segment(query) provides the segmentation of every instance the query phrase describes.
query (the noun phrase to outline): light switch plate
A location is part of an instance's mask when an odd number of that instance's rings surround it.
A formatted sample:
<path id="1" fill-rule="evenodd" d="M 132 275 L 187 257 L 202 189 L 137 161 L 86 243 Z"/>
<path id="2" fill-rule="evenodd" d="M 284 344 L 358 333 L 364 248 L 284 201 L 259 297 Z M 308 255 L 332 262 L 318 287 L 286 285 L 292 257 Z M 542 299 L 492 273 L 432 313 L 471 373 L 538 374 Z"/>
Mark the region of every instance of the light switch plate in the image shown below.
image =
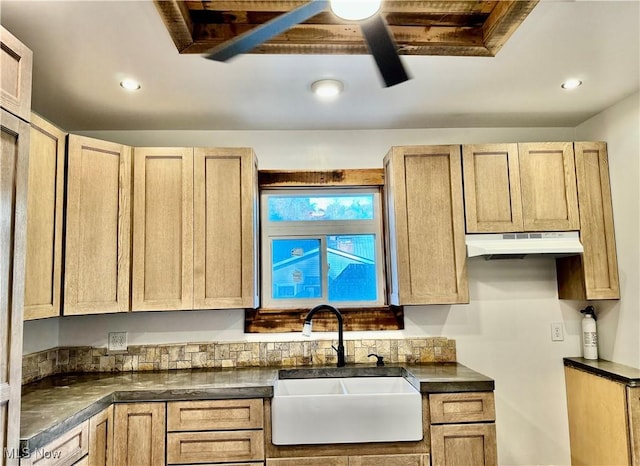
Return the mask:
<path id="1" fill-rule="evenodd" d="M 127 351 L 127 332 L 109 332 L 108 337 L 108 351 Z"/>

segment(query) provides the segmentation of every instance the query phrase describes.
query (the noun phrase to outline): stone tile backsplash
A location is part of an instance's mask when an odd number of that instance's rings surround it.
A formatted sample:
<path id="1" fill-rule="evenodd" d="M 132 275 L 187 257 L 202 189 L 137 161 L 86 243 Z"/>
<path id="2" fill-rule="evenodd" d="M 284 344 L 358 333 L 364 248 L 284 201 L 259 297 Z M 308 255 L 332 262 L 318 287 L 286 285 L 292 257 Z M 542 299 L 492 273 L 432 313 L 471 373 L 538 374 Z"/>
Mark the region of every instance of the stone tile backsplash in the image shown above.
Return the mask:
<path id="1" fill-rule="evenodd" d="M 150 371 L 198 368 L 214 368 L 323 365 L 336 363 L 336 353 L 331 347 L 333 340 L 310 340 L 308 341 L 276 342 L 218 342 L 129 346 L 126 352 L 109 353 L 106 348 L 88 347 L 59 347 L 23 356 L 23 383 L 32 382 L 54 374 L 84 372 L 105 372 Z M 442 337 L 388 340 L 378 339 L 345 340 L 347 363 L 358 363 L 375 362 L 375 358 L 368 358 L 369 354 L 374 353 L 384 356 L 385 363 L 402 363 L 456 362 L 456 341 Z"/>

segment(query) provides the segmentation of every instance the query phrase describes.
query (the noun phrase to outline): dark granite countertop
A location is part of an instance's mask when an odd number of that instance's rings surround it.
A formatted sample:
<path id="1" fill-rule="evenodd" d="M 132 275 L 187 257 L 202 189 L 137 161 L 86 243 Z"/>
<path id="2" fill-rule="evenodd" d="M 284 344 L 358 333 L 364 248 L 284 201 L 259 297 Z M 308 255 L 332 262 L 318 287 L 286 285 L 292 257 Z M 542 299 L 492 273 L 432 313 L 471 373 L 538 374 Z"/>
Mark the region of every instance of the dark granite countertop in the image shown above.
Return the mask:
<path id="1" fill-rule="evenodd" d="M 568 357 L 564 359 L 564 365 L 578 369 L 622 383 L 630 387 L 640 387 L 640 369 L 601 359 L 595 360 L 590 360 L 579 357 Z"/>
<path id="2" fill-rule="evenodd" d="M 424 393 L 472 391 L 491 391 L 495 388 L 493 380 L 458 363 L 431 363 L 419 365 L 391 365 L 380 367 L 365 365 L 348 366 L 344 368 L 324 367 L 279 368 L 194 369 L 153 372 L 101 373 L 62 375 L 54 376 L 23 386 L 21 417 L 21 447 L 32 451 L 43 446 L 70 429 L 78 425 L 114 402 L 127 402 L 255 398 L 269 398 L 273 396 L 273 386 L 278 377 L 287 378 L 363 376 L 404 376 Z"/>

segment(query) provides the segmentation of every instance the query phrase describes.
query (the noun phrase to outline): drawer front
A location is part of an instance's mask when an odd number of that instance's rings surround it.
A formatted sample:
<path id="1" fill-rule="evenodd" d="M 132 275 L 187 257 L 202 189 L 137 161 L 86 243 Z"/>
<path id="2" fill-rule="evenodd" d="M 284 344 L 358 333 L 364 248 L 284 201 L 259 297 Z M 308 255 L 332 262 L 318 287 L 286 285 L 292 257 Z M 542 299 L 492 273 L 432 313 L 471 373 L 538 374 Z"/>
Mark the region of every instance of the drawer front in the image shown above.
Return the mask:
<path id="1" fill-rule="evenodd" d="M 21 466 L 30 466 L 34 465 L 41 466 L 51 466 L 68 465 L 73 464 L 88 454 L 89 434 L 89 421 L 87 420 L 78 426 L 67 432 L 45 446 L 35 452 L 28 458 L 22 458 L 20 461 Z"/>
<path id="2" fill-rule="evenodd" d="M 263 429 L 263 399 L 241 399 L 239 400 L 223 400 L 180 402 L 171 402 L 167 404 L 167 428 L 169 432 L 180 432 L 214 430 L 247 429 Z"/>
<path id="3" fill-rule="evenodd" d="M 346 456 L 327 456 L 323 457 L 304 457 L 282 458 L 273 458 L 267 459 L 266 464 L 268 466 L 349 466 L 349 458 Z"/>
<path id="4" fill-rule="evenodd" d="M 166 461 L 170 464 L 178 464 L 256 461 L 264 460 L 264 449 L 263 430 L 253 431 L 205 432 L 171 433 L 167 435 L 168 448 Z"/>
<path id="5" fill-rule="evenodd" d="M 397 455 L 377 455 L 355 456 L 349 456 L 349 466 L 430 466 L 429 454 L 399 454 Z"/>
<path id="6" fill-rule="evenodd" d="M 471 392 L 469 393 L 451 393 L 435 394 L 429 395 L 429 401 L 431 421 L 432 424 L 441 424 L 467 422 L 472 422 L 495 421 L 495 405 L 493 392 Z"/>

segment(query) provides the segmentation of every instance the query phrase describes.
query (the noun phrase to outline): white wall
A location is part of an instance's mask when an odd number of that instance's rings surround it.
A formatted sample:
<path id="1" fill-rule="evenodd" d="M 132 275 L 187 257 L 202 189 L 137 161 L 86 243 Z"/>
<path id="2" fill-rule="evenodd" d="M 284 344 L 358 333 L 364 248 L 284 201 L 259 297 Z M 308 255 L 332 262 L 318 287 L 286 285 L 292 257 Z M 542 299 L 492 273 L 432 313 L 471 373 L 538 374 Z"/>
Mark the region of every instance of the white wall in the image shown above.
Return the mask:
<path id="1" fill-rule="evenodd" d="M 503 465 L 570 464 L 562 357 L 580 355 L 580 310 L 585 303 L 557 300 L 555 269 L 553 259 L 538 258 L 523 260 L 489 262 L 479 259 L 469 260 L 470 305 L 405 307 L 405 330 L 396 332 L 347 333 L 346 338 L 368 337 L 389 338 L 416 336 L 445 336 L 457 340 L 458 361 L 495 379 L 499 458 Z M 508 142 L 574 140 L 574 128 L 465 128 L 456 129 L 341 131 L 213 132 L 99 132 L 86 135 L 136 145 L 250 146 L 255 148 L 261 169 L 305 168 L 310 169 L 381 167 L 383 156 L 391 145 L 488 142 Z M 59 323 L 59 345 L 106 345 L 107 331 L 128 331 L 130 344 L 220 340 L 228 341 L 276 339 L 285 340 L 300 338 L 300 334 L 279 334 L 266 336 L 244 335 L 243 330 L 243 311 L 233 310 L 211 312 L 149 313 L 60 318 Z M 551 322 L 564 322 L 566 340 L 552 343 L 550 329 Z M 35 348 L 39 344 L 31 336 L 31 323 L 26 323 L 25 347 Z M 623 209 L 618 194 L 614 193 L 614 209 Z M 622 157 L 610 144 L 610 158 Z M 638 219 L 637 209 L 627 214 Z M 619 249 L 631 247 L 626 241 Z M 637 174 L 637 148 L 635 152 Z"/>
<path id="2" fill-rule="evenodd" d="M 596 303 L 596 308 L 599 312 L 598 328 L 600 341 L 599 348 L 601 357 L 635 367 L 640 367 L 640 196 L 640 94 L 636 93 L 576 127 L 576 138 L 582 140 L 601 140 L 607 142 L 608 150 L 617 251 L 620 275 L 621 297 L 619 301 Z"/>

